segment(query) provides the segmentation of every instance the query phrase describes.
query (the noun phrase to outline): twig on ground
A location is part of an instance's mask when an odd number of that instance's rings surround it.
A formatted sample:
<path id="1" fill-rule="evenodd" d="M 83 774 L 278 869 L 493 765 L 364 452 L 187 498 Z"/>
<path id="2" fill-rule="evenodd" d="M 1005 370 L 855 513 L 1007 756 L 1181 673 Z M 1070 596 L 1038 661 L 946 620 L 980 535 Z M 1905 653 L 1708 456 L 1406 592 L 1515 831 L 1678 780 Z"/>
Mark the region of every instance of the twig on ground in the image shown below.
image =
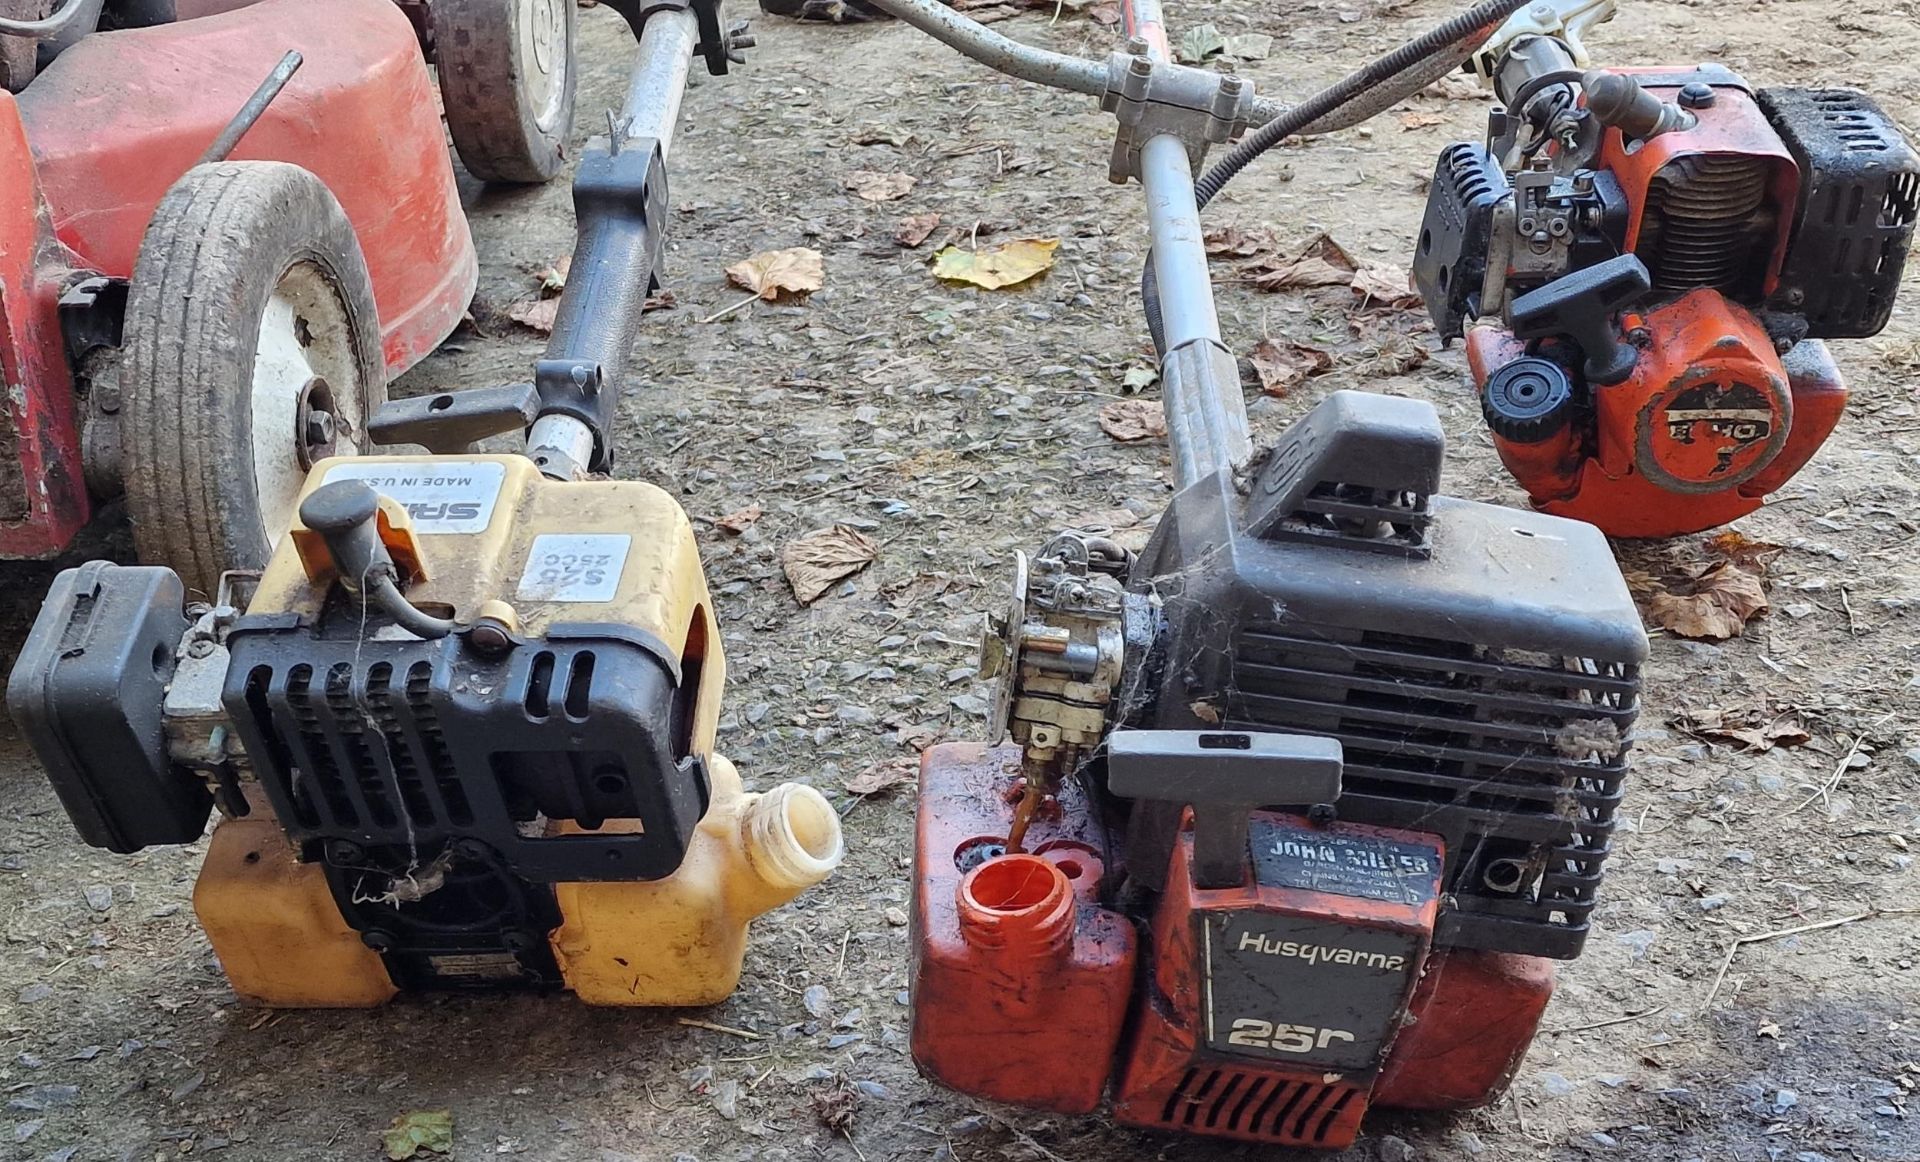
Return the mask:
<path id="1" fill-rule="evenodd" d="M 764 1038 L 763 1034 L 693 1018 L 682 1017 L 677 1020 L 680 1025 L 724 1034 L 751 1041 L 758 1041 Z"/>
<path id="2" fill-rule="evenodd" d="M 1811 795 L 1787 813 L 1795 814 L 1816 801 L 1828 801 L 1849 768 L 1852 760 L 1869 733 L 1893 717 L 1894 712 L 1890 711 L 1857 732 L 1851 744 L 1824 784 Z"/>

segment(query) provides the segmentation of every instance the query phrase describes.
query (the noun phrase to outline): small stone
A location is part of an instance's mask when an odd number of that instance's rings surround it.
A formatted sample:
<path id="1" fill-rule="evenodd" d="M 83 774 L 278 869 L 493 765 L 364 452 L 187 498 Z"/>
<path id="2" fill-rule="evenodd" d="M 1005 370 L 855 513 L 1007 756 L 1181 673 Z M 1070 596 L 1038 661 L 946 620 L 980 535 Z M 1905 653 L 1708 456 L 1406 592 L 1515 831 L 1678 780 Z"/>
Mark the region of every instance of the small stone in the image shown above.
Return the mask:
<path id="1" fill-rule="evenodd" d="M 802 1003 L 808 1013 L 817 1018 L 824 1019 L 831 1013 L 830 993 L 824 985 L 815 984 L 806 988 L 802 995 Z"/>
<path id="2" fill-rule="evenodd" d="M 1756 857 L 1754 852 L 1749 849 L 1733 849 L 1726 852 L 1723 857 L 1724 862 L 1751 865 L 1755 863 Z"/>
<path id="3" fill-rule="evenodd" d="M 876 1081 L 861 1079 L 852 1083 L 854 1089 L 863 1095 L 877 1100 L 890 1101 L 895 1100 L 895 1094 L 885 1085 Z"/>
<path id="4" fill-rule="evenodd" d="M 836 710 L 836 717 L 841 721 L 855 725 L 873 725 L 879 720 L 875 712 L 864 707 L 849 705 L 843 705 Z"/>
<path id="5" fill-rule="evenodd" d="M 974 1114 L 960 1118 L 950 1125 L 949 1132 L 953 1137 L 967 1137 L 986 1132 L 992 1128 L 992 1121 L 984 1115 Z"/>
<path id="6" fill-rule="evenodd" d="M 1376 1153 L 1380 1162 L 1418 1162 L 1418 1156 L 1412 1145 L 1402 1138 L 1392 1135 L 1383 1135 L 1375 1140 Z"/>
<path id="7" fill-rule="evenodd" d="M 1707 912 L 1715 911 L 1725 906 L 1728 901 L 1725 895 L 1709 895 L 1696 900 L 1696 906 L 1701 910 Z"/>
<path id="8" fill-rule="evenodd" d="M 864 1007 L 856 1006 L 837 1020 L 834 1027 L 841 1030 L 849 1030 L 858 1028 L 864 1018 Z"/>
<path id="9" fill-rule="evenodd" d="M 864 1035 L 859 1033 L 843 1033 L 832 1036 L 828 1041 L 826 1047 L 830 1050 L 839 1049 L 864 1040 Z"/>
<path id="10" fill-rule="evenodd" d="M 51 986 L 44 983 L 35 983 L 22 988 L 17 995 L 18 1002 L 22 1004 L 34 1004 L 45 1000 L 52 996 L 54 991 Z"/>
<path id="11" fill-rule="evenodd" d="M 37 1055 L 30 1052 L 23 1052 L 18 1055 L 17 1060 L 22 1067 L 30 1069 L 38 1069 L 44 1067 L 44 1060 Z"/>
<path id="12" fill-rule="evenodd" d="M 689 1068 L 679 1075 L 689 1090 L 695 1090 L 710 1082 L 715 1072 L 713 1066 L 705 1064 Z"/>
<path id="13" fill-rule="evenodd" d="M 1782 1088 L 1776 1091 L 1772 1100 L 1773 1112 L 1777 1115 L 1785 1112 L 1797 1106 L 1799 1098 L 1796 1091 Z"/>
<path id="14" fill-rule="evenodd" d="M 712 1106 L 720 1116 L 731 1121 L 737 1118 L 740 1093 L 740 1083 L 736 1080 L 728 1079 L 720 1082 L 715 1086 L 712 1096 Z"/>
<path id="15" fill-rule="evenodd" d="M 95 884 L 86 886 L 83 893 L 86 903 L 94 912 L 104 912 L 111 908 L 113 901 L 112 889 L 106 885 Z"/>
<path id="16" fill-rule="evenodd" d="M 1590 1134 L 1591 1140 L 1601 1147 L 1607 1149 L 1612 1149 L 1618 1145 L 1618 1140 L 1611 1135 L 1601 1131 L 1595 1131 Z"/>
<path id="17" fill-rule="evenodd" d="M 1782 612 L 1791 618 L 1798 620 L 1806 617 L 1816 612 L 1818 606 L 1808 603 L 1789 603 L 1782 606 Z"/>
<path id="18" fill-rule="evenodd" d="M 1556 1072 L 1543 1072 L 1539 1076 L 1542 1089 L 1551 1097 L 1564 1097 L 1573 1093 L 1577 1087 L 1577 1083 Z"/>
<path id="19" fill-rule="evenodd" d="M 909 921 L 906 911 L 897 906 L 889 906 L 884 911 L 884 917 L 889 925 L 895 927 L 906 927 Z"/>
<path id="20" fill-rule="evenodd" d="M 16 1144 L 25 1142 L 32 1138 L 45 1124 L 45 1119 L 40 1118 L 19 1122 L 14 1128 L 14 1140 Z"/>
<path id="21" fill-rule="evenodd" d="M 1768 772 L 1756 774 L 1756 783 L 1762 792 L 1772 795 L 1781 795 L 1788 789 L 1786 779 L 1777 774 Z"/>
<path id="22" fill-rule="evenodd" d="M 977 695 L 968 694 L 955 697 L 949 700 L 955 708 L 966 714 L 976 717 L 984 717 L 987 711 L 985 699 Z"/>

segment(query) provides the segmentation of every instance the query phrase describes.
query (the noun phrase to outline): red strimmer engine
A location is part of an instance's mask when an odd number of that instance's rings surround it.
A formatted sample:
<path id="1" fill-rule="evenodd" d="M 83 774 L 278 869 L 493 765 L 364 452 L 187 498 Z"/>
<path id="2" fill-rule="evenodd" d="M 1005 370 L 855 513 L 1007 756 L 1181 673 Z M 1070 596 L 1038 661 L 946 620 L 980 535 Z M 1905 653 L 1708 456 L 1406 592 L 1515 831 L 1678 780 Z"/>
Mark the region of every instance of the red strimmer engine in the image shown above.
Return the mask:
<path id="1" fill-rule="evenodd" d="M 1809 461 L 1842 415 L 1848 392 L 1823 340 L 1872 336 L 1887 323 L 1920 208 L 1920 158 L 1871 98 L 1848 89 L 1755 89 L 1721 66 L 1581 72 L 1559 41 L 1521 38 L 1489 70 L 1503 104 L 1491 117 L 1488 145 L 1457 143 L 1441 155 L 1416 255 L 1415 277 L 1442 338 L 1465 337 L 1469 362 L 1500 457 L 1539 509 L 1592 522 L 1610 535 L 1647 538 L 1699 531 L 1751 512 Z"/>
<path id="2" fill-rule="evenodd" d="M 1552 991 L 1555 961 L 1577 956 L 1588 931 L 1621 798 L 1646 636 L 1603 536 L 1582 523 L 1440 496 L 1443 439 L 1434 409 L 1422 402 L 1337 391 L 1293 427 L 1244 478 L 1224 469 L 1182 488 L 1138 559 L 1097 537 L 1065 533 L 1017 570 L 1012 604 L 989 639 L 983 672 L 1001 678 L 993 723 L 1019 745 L 948 744 L 927 750 L 921 773 L 913 918 L 911 1053 L 926 1075 L 976 1097 L 1071 1113 L 1091 1112 L 1107 1097 L 1122 1123 L 1284 1146 L 1346 1147 L 1371 1106 L 1459 1110 L 1496 1099 L 1524 1055 Z"/>

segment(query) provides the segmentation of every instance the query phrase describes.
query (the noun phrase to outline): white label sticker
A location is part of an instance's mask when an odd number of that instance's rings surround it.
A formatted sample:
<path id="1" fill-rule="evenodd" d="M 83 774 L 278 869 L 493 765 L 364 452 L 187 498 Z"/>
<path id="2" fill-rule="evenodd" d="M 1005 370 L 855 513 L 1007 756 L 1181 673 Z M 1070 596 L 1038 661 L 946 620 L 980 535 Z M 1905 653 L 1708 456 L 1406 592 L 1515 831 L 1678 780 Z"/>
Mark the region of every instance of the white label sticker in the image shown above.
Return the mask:
<path id="1" fill-rule="evenodd" d="M 505 465 L 497 462 L 446 460 L 418 461 L 379 461 L 350 462 L 330 468 L 325 480 L 362 479 L 381 494 L 401 503 L 407 510 L 417 531 L 423 534 L 471 534 L 485 531 L 492 518 L 506 474 Z"/>
<path id="2" fill-rule="evenodd" d="M 632 540 L 627 534 L 542 534 L 534 539 L 518 590 L 518 596 L 529 600 L 562 603 L 594 603 L 611 601 L 615 596 Z"/>

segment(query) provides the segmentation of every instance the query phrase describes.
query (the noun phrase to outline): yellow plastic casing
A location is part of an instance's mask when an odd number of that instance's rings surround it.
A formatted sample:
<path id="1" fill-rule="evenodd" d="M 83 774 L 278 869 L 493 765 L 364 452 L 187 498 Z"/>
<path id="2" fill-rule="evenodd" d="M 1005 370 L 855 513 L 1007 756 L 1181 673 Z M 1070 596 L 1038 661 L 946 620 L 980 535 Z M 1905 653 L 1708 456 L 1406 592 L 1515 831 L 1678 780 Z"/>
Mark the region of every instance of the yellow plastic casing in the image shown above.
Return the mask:
<path id="1" fill-rule="evenodd" d="M 744 796 L 732 764 L 712 753 L 725 667 L 692 525 L 667 492 L 633 481 L 554 482 L 521 456 L 472 456 L 344 457 L 316 464 L 305 491 L 342 475 L 366 478 L 384 497 L 381 531 L 401 560 L 411 544 L 426 574 L 406 590 L 415 605 L 462 621 L 509 606 L 519 634 L 536 639 L 553 623 L 604 623 L 641 629 L 677 653 L 683 674 L 699 682 L 689 750 L 710 760 L 712 800 L 680 869 L 661 881 L 557 884 L 563 923 L 550 937 L 566 983 L 591 1004 L 695 1005 L 715 1003 L 733 990 L 741 972 L 748 920 L 824 877 L 841 854 L 838 819 L 817 793 L 789 785 L 763 796 Z M 195 894 L 195 908 L 239 996 L 273 1006 L 361 1006 L 381 1003 L 396 991 L 382 964 L 338 915 L 318 865 L 298 863 L 262 796 L 253 793 L 254 814 L 218 825 Z M 617 581 L 602 600 L 542 600 L 540 537 L 627 537 Z M 247 612 L 318 614 L 332 579 L 305 528 L 297 525 L 279 542 Z"/>
<path id="2" fill-rule="evenodd" d="M 570 883 L 556 885 L 563 923 L 550 938 L 569 987 L 586 1003 L 602 1005 L 701 1006 L 716 1004 L 733 993 L 742 971 L 750 920 L 789 901 L 826 875 L 841 856 L 839 817 L 817 792 L 788 783 L 764 795 L 742 793 L 739 777 L 729 760 L 715 755 L 711 768 L 713 796 L 678 870 L 659 881 Z"/>

